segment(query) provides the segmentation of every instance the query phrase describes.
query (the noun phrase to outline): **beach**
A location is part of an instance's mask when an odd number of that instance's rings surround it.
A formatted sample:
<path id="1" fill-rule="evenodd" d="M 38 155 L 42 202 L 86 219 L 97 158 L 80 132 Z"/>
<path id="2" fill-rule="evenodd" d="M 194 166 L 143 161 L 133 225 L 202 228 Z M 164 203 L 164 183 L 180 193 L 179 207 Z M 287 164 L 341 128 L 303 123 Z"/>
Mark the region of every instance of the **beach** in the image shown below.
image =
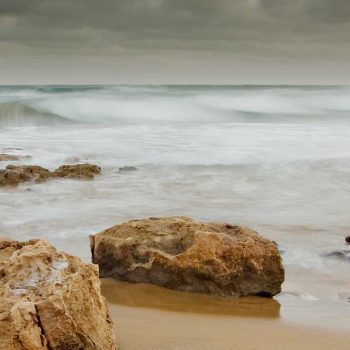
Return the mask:
<path id="1" fill-rule="evenodd" d="M 89 163 L 101 166 L 101 173 L 92 180 L 52 179 L 44 183 L 27 182 L 15 188 L 3 187 L 0 191 L 0 234 L 21 241 L 37 238 L 46 239 L 59 249 L 91 262 L 89 236 L 123 222 L 155 216 L 183 215 L 205 222 L 224 222 L 234 225 L 248 226 L 278 244 L 287 275 L 281 292 L 272 299 L 256 298 L 226 298 L 177 292 L 150 285 L 134 285 L 102 278 L 103 293 L 107 298 L 121 349 L 317 349 L 340 350 L 350 347 L 346 335 L 350 322 L 350 303 L 349 246 L 345 245 L 345 237 L 349 235 L 350 225 L 348 210 L 350 205 L 350 154 L 349 87 L 251 86 L 1 86 L 0 91 L 0 153 L 23 157 L 17 161 L 1 161 L 1 169 L 10 164 L 39 165 L 53 171 L 63 164 Z"/>
<path id="2" fill-rule="evenodd" d="M 119 344 L 121 349 L 129 350 L 136 349 L 184 349 L 188 350 L 205 349 L 216 349 L 231 350 L 235 349 L 264 350 L 291 349 L 311 350 L 348 349 L 349 345 L 348 336 L 348 326 L 343 324 L 339 329 L 327 329 L 321 322 L 305 325 L 300 325 L 284 320 L 280 313 L 280 304 L 273 300 L 255 297 L 239 298 L 233 299 L 177 292 L 150 285 L 132 285 L 107 279 L 102 279 L 102 291 L 109 302 L 110 312 Z"/>

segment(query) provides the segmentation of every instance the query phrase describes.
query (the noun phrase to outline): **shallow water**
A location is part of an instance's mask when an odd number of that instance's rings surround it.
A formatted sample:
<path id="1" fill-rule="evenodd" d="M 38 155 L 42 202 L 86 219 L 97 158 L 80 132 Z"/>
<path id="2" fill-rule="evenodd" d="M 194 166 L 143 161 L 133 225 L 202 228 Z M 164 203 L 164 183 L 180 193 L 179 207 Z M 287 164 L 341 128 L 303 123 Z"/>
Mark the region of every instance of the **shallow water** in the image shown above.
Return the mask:
<path id="1" fill-rule="evenodd" d="M 333 325 L 350 322 L 350 282 L 349 261 L 326 257 L 329 252 L 346 248 L 343 238 L 350 233 L 350 87 L 220 87 L 108 86 L 62 87 L 0 87 L 0 152 L 33 156 L 22 163 L 41 165 L 52 169 L 64 163 L 77 161 L 95 163 L 103 167 L 103 174 L 92 182 L 57 180 L 38 185 L 26 184 L 15 189 L 0 189 L 0 234 L 20 239 L 45 237 L 61 248 L 89 260 L 88 235 L 129 219 L 165 215 L 185 215 L 208 221 L 213 220 L 248 225 L 280 244 L 287 273 L 283 293 L 276 298 L 280 302 L 282 317 L 298 322 L 306 318 L 305 309 Z M 138 171 L 121 173 L 117 169 L 127 165 L 138 167 Z"/>

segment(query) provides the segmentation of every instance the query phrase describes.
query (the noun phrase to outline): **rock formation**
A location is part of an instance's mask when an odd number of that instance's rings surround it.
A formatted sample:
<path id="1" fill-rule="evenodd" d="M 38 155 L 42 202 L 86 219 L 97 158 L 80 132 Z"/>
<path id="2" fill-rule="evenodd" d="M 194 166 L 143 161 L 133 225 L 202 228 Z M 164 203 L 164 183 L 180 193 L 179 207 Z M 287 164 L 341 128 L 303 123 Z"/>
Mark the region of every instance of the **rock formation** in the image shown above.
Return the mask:
<path id="1" fill-rule="evenodd" d="M 98 276 L 98 266 L 84 263 L 80 259 L 58 251 L 46 242 L 41 240 L 34 240 L 26 242 L 19 242 L 7 239 L 0 239 L 0 350 L 52 350 L 77 349 L 96 350 L 117 349 L 111 320 L 109 316 L 106 301 L 100 292 L 100 282 Z"/>
<path id="2" fill-rule="evenodd" d="M 86 163 L 85 164 L 65 165 L 60 166 L 60 167 L 53 172 L 53 176 L 56 177 L 62 178 L 79 179 L 83 179 L 85 180 L 89 179 L 93 179 L 95 175 L 99 175 L 101 173 L 101 169 L 99 166 Z"/>
<path id="3" fill-rule="evenodd" d="M 151 283 L 178 290 L 230 296 L 257 295 L 266 296 L 273 296 L 281 291 L 281 285 L 284 280 L 284 270 L 279 252 L 276 243 L 263 238 L 256 232 L 248 228 L 222 223 L 201 223 L 186 217 L 169 217 L 165 218 L 151 218 L 143 220 L 133 220 L 127 223 L 114 226 L 102 232 L 90 237 L 93 262 L 100 266 L 100 277 L 114 277 L 124 281 Z"/>
<path id="4" fill-rule="evenodd" d="M 9 165 L 4 169 L 0 171 L 0 187 L 9 186 L 16 186 L 24 182 L 34 181 L 36 183 L 43 182 L 53 178 L 58 178 L 81 179 L 86 180 L 93 179 L 94 176 L 101 173 L 101 168 L 96 165 L 88 164 L 78 164 L 74 165 L 65 165 L 61 166 L 53 172 L 39 166 L 27 165 L 16 166 L 14 165 Z"/>
<path id="5" fill-rule="evenodd" d="M 39 166 L 25 165 L 18 166 L 12 165 L 8 165 L 5 170 L 0 170 L 0 187 L 5 186 L 16 186 L 24 182 L 33 181 L 37 183 L 43 182 L 47 180 L 52 176 L 50 171 L 46 169 Z"/>

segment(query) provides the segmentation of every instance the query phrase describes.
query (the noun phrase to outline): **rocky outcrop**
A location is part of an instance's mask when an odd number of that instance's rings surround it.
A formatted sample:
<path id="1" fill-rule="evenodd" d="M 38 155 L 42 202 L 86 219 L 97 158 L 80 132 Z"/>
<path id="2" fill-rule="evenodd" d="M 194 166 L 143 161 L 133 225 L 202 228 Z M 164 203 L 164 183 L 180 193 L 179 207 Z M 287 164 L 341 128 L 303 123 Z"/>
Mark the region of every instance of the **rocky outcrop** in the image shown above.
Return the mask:
<path id="1" fill-rule="evenodd" d="M 117 349 L 111 320 L 109 316 L 106 301 L 100 292 L 100 282 L 98 276 L 98 266 L 84 263 L 80 259 L 58 251 L 46 242 L 39 240 L 34 240 L 27 242 L 18 242 L 3 238 L 0 242 L 0 350 L 48 350 L 81 349 L 94 350 Z"/>
<path id="2" fill-rule="evenodd" d="M 178 290 L 230 296 L 256 295 L 267 296 L 273 296 L 281 291 L 281 285 L 284 280 L 284 270 L 279 252 L 276 243 L 263 238 L 256 232 L 248 228 L 222 223 L 206 223 L 198 222 L 186 217 L 166 217 L 132 221 L 112 227 L 102 232 L 90 237 L 93 262 L 100 266 L 100 277 L 114 277 L 124 281 L 151 283 Z"/>
<path id="3" fill-rule="evenodd" d="M 65 165 L 60 166 L 60 167 L 53 172 L 53 177 L 63 178 L 78 179 L 82 179 L 86 180 L 93 179 L 95 175 L 99 175 L 101 173 L 101 169 L 99 166 L 86 163 L 85 164 Z"/>
<path id="4" fill-rule="evenodd" d="M 24 182 L 33 181 L 37 183 L 43 182 L 49 179 L 52 175 L 50 171 L 46 169 L 39 166 L 25 165 L 18 166 L 12 165 L 8 165 L 5 170 L 0 170 L 0 187 L 5 186 L 16 186 Z"/>
<path id="5" fill-rule="evenodd" d="M 0 171 L 0 187 L 9 186 L 16 186 L 22 183 L 31 181 L 37 183 L 43 182 L 55 178 L 61 178 L 78 179 L 89 180 L 94 178 L 94 176 L 101 173 L 101 168 L 96 165 L 88 164 L 78 164 L 74 165 L 65 165 L 61 166 L 53 172 L 39 166 L 27 165 L 15 166 L 17 165 L 9 165 L 4 169 Z"/>

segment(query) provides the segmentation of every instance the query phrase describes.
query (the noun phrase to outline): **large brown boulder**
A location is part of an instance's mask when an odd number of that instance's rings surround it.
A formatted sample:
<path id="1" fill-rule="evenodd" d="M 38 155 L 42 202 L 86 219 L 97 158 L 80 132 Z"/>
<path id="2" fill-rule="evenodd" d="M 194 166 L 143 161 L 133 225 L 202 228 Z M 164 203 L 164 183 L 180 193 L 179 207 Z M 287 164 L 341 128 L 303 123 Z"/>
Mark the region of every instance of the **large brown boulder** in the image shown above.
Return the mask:
<path id="1" fill-rule="evenodd" d="M 76 179 L 89 180 L 94 178 L 94 176 L 101 173 L 101 169 L 99 166 L 86 163 L 87 164 L 63 165 L 61 166 L 53 172 L 39 166 L 29 165 L 9 165 L 4 169 L 0 171 L 0 187 L 9 186 L 17 186 L 22 183 L 32 181 L 39 183 L 55 178 L 63 178 Z"/>
<path id="2" fill-rule="evenodd" d="M 81 349 L 94 350 L 117 349 L 111 320 L 109 316 L 106 301 L 100 292 L 100 282 L 98 276 L 98 266 L 85 263 L 78 258 L 56 250 L 53 246 L 42 240 L 34 240 L 27 242 L 18 242 L 3 238 L 0 242 L 0 350 L 76 350 Z"/>
<path id="3" fill-rule="evenodd" d="M 99 175 L 101 173 L 101 169 L 99 166 L 86 163 L 85 164 L 65 165 L 60 166 L 60 167 L 53 172 L 53 176 L 62 178 L 79 179 L 85 179 L 83 180 L 93 179 L 95 175 Z"/>
<path id="4" fill-rule="evenodd" d="M 284 270 L 279 252 L 276 243 L 262 237 L 256 232 L 248 228 L 222 223 L 206 223 L 198 222 L 186 217 L 166 217 L 132 221 L 112 227 L 102 232 L 90 237 L 93 262 L 100 266 L 100 277 L 114 277 L 118 279 L 133 282 L 153 283 L 158 285 L 183 291 L 209 293 L 218 295 L 237 296 L 250 295 L 273 296 L 281 291 L 281 285 L 284 280 Z"/>

